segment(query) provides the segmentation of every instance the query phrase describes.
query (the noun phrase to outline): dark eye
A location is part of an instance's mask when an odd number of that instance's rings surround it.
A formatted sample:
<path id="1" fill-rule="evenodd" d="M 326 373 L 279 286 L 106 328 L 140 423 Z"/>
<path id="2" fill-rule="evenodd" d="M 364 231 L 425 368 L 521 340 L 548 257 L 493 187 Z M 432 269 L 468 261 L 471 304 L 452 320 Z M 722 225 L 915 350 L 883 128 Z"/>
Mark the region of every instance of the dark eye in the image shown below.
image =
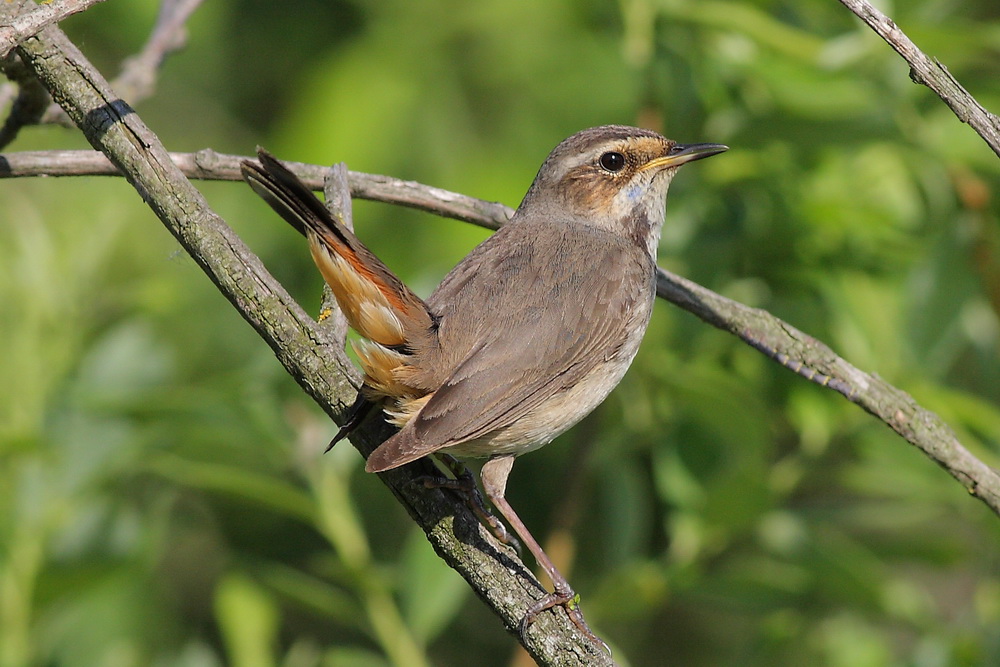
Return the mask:
<path id="1" fill-rule="evenodd" d="M 600 156 L 599 163 L 602 168 L 612 173 L 620 171 L 624 168 L 626 161 L 624 155 L 618 152 L 606 152 Z"/>

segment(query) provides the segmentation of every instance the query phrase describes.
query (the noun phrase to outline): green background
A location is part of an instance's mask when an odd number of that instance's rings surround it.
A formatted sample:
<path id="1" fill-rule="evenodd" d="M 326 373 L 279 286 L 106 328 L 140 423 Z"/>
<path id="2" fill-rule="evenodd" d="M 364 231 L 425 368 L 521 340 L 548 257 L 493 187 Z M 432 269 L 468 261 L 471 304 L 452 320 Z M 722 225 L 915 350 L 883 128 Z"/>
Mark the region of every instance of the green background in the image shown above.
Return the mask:
<path id="1" fill-rule="evenodd" d="M 193 15 L 187 47 L 163 66 L 156 94 L 136 107 L 170 150 L 251 153 L 257 143 L 290 160 L 349 165 L 516 205 L 550 148 L 580 128 L 612 122 L 651 126 L 682 142 L 726 142 L 729 153 L 684 169 L 672 186 L 660 264 L 741 302 L 768 310 L 828 344 L 852 363 L 887 379 L 945 418 L 971 452 L 998 467 L 1000 287 L 997 156 L 926 88 L 912 84 L 904 62 L 835 0 L 410 1 L 292 2 L 213 0 Z M 347 445 L 319 455 L 334 429 L 121 178 L 6 180 L 0 189 L 0 665 L 265 665 L 511 664 L 516 645 L 458 577 L 441 563 L 392 497 Z M 929 460 L 861 410 L 676 308 L 660 302 L 633 370 L 600 410 L 554 444 L 520 460 L 507 495 L 536 536 L 546 539 L 583 600 L 588 619 L 624 665 L 1000 665 L 1000 547 L 998 518 Z M 924 50 L 941 60 L 987 108 L 1000 111 L 1000 9 L 994 0 L 909 0 L 880 3 Z M 487 232 L 416 212 L 362 201 L 354 207 L 359 235 L 423 295 Z M 317 311 L 321 283 L 302 240 L 240 183 L 203 183 L 198 188 L 308 309 Z M 154 1 L 104 2 L 63 26 L 107 76 L 142 45 L 157 14 Z M 77 131 L 45 126 L 26 130 L 8 150 L 86 147 Z"/>

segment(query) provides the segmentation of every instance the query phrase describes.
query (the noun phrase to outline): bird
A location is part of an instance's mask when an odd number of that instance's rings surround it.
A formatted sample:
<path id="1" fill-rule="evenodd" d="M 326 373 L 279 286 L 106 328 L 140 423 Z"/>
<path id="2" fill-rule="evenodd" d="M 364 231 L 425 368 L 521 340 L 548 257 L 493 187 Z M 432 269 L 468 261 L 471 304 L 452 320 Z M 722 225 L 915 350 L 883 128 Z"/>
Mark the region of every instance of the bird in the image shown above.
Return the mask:
<path id="1" fill-rule="evenodd" d="M 505 498 L 507 481 L 516 457 L 546 445 L 595 409 L 621 380 L 635 356 L 650 319 L 655 297 L 656 252 L 664 220 L 668 186 L 681 165 L 724 152 L 729 147 L 712 143 L 681 144 L 646 129 L 609 124 L 580 131 L 558 144 L 548 155 L 511 219 L 463 258 L 425 300 L 416 295 L 348 229 L 331 215 L 324 205 L 279 159 L 258 148 L 258 161 L 242 161 L 243 179 L 283 218 L 306 237 L 314 261 L 351 326 L 361 336 L 355 347 L 364 375 L 363 385 L 334 443 L 351 432 L 377 406 L 398 430 L 368 456 L 365 471 L 380 473 L 432 454 L 485 460 L 479 473 L 483 492 L 553 582 L 553 590 L 527 609 L 519 626 L 522 632 L 542 611 L 561 606 L 585 635 L 602 644 L 584 620 L 578 597 Z"/>

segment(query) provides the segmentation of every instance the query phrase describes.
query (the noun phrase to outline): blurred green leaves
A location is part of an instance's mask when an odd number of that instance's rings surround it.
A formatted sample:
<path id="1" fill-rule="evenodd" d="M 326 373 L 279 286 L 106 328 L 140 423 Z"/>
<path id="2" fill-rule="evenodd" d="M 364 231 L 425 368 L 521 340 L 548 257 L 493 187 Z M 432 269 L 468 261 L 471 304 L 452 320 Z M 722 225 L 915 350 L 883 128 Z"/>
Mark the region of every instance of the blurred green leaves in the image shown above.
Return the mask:
<path id="1" fill-rule="evenodd" d="M 276 607 L 270 595 L 252 581 L 237 574 L 231 574 L 224 577 L 217 586 L 215 598 L 216 615 L 228 650 L 228 664 L 240 667 L 268 667 L 275 664 L 273 653 L 278 627 L 278 615 Z"/>
<path id="2" fill-rule="evenodd" d="M 878 373 L 945 418 L 974 453 L 996 468 L 1000 438 L 998 163 L 995 155 L 926 89 L 910 83 L 904 63 L 833 0 L 562 2 L 307 2 L 287 4 L 215 1 L 195 13 L 188 47 L 165 63 L 157 95 L 138 108 L 173 150 L 211 148 L 249 154 L 259 142 L 287 159 L 332 163 L 413 179 L 514 205 L 552 145 L 585 126 L 614 122 L 649 124 L 682 141 L 721 141 L 733 147 L 724 157 L 685 169 L 673 184 L 660 262 L 716 291 L 777 314 L 865 370 Z M 347 446 L 319 456 L 333 429 L 124 184 L 109 178 L 0 183 L 0 629 L 0 665 L 270 665 L 507 664 L 514 642 L 437 558 L 391 497 Z M 936 467 L 860 410 L 678 310 L 660 306 L 632 372 L 596 416 L 517 466 L 508 497 L 538 537 L 553 525 L 571 530 L 572 581 L 592 622 L 628 664 L 741 665 L 992 665 L 1000 661 L 997 519 Z M 921 0 L 884 6 L 903 29 L 995 112 L 1000 13 L 991 1 Z M 355 216 L 360 236 L 423 295 L 484 233 L 387 205 L 359 204 Z M 211 201 L 308 309 L 317 308 L 320 280 L 301 241 L 239 184 L 202 184 Z M 156 2 L 102 3 L 64 26 L 107 72 L 145 37 Z M 14 150 L 81 147 L 78 133 L 50 128 L 23 132 Z"/>

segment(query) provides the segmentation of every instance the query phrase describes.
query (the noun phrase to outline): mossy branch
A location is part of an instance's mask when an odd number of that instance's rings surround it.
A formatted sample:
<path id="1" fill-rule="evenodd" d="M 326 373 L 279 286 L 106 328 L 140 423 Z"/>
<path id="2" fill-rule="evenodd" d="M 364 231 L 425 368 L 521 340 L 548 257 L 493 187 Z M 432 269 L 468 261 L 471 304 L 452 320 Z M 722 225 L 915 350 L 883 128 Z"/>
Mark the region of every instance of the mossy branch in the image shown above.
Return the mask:
<path id="1" fill-rule="evenodd" d="M 308 317 L 225 222 L 212 211 L 200 193 L 174 163 L 158 139 L 57 27 L 49 27 L 19 44 L 19 55 L 96 149 L 105 154 L 223 294 L 272 348 L 279 360 L 310 396 L 333 417 L 339 418 L 354 396 L 355 386 L 347 379 L 355 374 L 331 333 Z M 466 580 L 509 629 L 515 629 L 527 609 L 546 592 L 512 551 L 496 542 L 463 503 L 440 489 L 427 489 L 417 481 L 434 471 L 428 461 L 419 462 L 379 475 L 422 528 L 438 554 Z M 583 636 L 562 610 L 542 614 L 520 639 L 527 650 L 542 665 L 592 665 L 613 664 L 608 656 Z M 388 435 L 384 425 L 367 428 L 352 441 L 365 454 Z M 0 18 L 11 8 L 0 5 Z"/>

